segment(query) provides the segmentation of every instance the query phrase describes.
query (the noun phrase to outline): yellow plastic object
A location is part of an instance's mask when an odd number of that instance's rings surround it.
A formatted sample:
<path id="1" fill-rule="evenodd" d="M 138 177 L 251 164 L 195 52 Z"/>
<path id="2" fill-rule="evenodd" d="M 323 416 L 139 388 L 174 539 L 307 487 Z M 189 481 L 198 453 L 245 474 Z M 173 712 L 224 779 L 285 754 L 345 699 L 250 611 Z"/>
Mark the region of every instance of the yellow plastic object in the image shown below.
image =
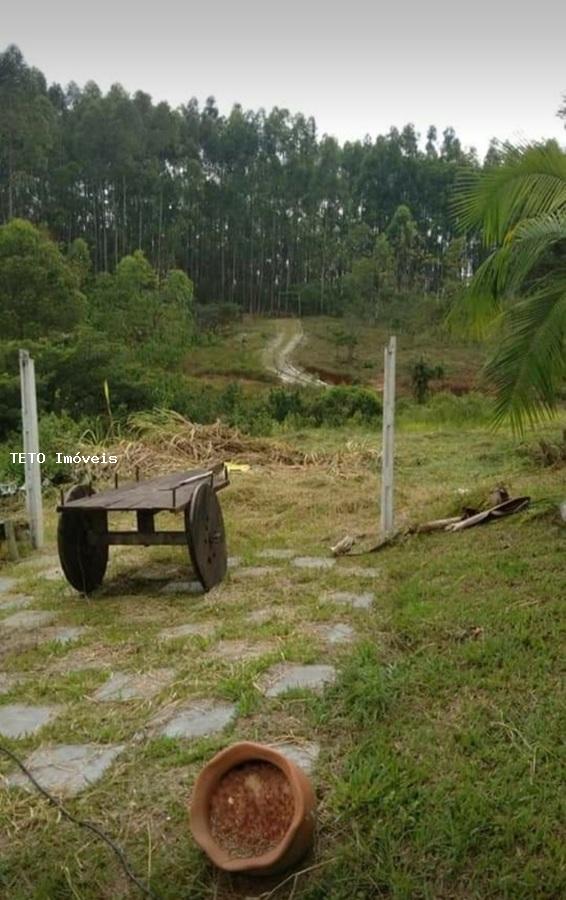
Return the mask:
<path id="1" fill-rule="evenodd" d="M 227 462 L 226 465 L 228 472 L 245 472 L 249 471 L 251 467 L 249 464 L 232 462 Z"/>

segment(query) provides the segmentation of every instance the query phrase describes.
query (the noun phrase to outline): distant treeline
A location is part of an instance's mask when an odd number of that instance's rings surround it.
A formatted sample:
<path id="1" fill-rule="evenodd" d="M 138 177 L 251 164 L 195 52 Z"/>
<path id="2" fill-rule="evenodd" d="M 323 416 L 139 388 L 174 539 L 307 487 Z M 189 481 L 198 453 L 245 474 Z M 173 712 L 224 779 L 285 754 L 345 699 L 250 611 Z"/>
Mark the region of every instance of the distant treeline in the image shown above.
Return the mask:
<path id="1" fill-rule="evenodd" d="M 18 216 L 46 226 L 55 240 L 68 245 L 80 237 L 88 244 L 95 272 L 113 272 L 121 259 L 139 248 L 159 273 L 182 268 L 193 280 L 199 302 L 236 303 L 251 312 L 334 312 L 351 302 L 374 308 L 393 294 L 424 292 L 441 296 L 463 277 L 473 263 L 473 248 L 455 236 L 449 196 L 459 168 L 479 169 L 474 151 L 465 152 L 451 127 L 439 135 L 431 125 L 422 150 L 413 125 L 340 146 L 333 137 L 318 136 L 314 120 L 282 109 L 246 111 L 236 104 L 228 116 L 221 116 L 211 96 L 202 108 L 194 97 L 176 110 L 139 90 L 132 96 L 116 84 L 104 95 L 95 83 L 48 86 L 43 73 L 27 65 L 20 51 L 12 45 L 0 57 L 0 223 Z M 496 162 L 499 152 L 494 143 L 483 165 Z"/>

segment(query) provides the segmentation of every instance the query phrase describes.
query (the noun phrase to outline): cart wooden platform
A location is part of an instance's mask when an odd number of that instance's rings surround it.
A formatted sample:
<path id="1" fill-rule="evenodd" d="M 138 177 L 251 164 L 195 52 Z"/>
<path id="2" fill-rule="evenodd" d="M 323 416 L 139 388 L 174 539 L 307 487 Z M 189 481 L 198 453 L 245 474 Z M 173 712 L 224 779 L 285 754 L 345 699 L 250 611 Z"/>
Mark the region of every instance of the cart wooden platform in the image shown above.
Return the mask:
<path id="1" fill-rule="evenodd" d="M 223 517 L 217 493 L 229 484 L 227 469 L 221 464 L 209 469 L 197 469 L 124 485 L 98 494 L 88 485 L 76 485 L 70 490 L 57 508 L 59 514 L 58 533 L 58 549 L 61 565 L 68 582 L 79 591 L 88 594 L 101 585 L 106 571 L 110 545 L 171 545 L 186 546 L 196 575 L 206 592 L 223 579 L 227 568 L 227 551 Z M 155 516 L 164 511 L 184 514 L 184 531 L 156 531 Z M 132 531 L 109 530 L 109 513 L 126 511 L 135 512 L 137 529 Z"/>

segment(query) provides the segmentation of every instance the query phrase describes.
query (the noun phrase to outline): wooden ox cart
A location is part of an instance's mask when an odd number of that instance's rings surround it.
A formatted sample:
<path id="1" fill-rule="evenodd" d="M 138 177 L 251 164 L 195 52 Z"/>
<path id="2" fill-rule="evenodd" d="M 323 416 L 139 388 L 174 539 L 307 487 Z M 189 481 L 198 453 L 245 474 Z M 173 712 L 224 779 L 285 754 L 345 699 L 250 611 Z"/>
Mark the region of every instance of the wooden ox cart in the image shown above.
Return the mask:
<path id="1" fill-rule="evenodd" d="M 227 566 L 227 553 L 224 523 L 217 493 L 229 484 L 227 469 L 223 464 L 209 469 L 198 469 L 118 486 L 117 478 L 114 489 L 97 494 L 90 485 L 75 485 L 56 508 L 59 514 L 58 533 L 58 548 L 61 565 L 67 579 L 72 586 L 83 593 L 90 593 L 101 585 L 106 571 L 110 545 L 165 545 L 186 546 L 196 576 L 207 592 L 225 577 Z M 164 511 L 184 514 L 184 531 L 157 531 L 155 525 L 155 515 Z M 135 512 L 137 529 L 132 531 L 109 530 L 109 513 Z"/>

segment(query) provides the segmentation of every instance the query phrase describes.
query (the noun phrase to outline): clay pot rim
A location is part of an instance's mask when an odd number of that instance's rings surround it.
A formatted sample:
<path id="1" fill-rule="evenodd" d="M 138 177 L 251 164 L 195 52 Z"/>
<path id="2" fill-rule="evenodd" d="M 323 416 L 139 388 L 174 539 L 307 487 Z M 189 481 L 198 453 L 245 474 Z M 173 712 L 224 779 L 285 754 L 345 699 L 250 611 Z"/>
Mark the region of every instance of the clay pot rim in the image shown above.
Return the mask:
<path id="1" fill-rule="evenodd" d="M 271 867 L 285 854 L 292 843 L 303 820 L 306 812 L 305 799 L 300 783 L 296 765 L 280 752 L 269 746 L 253 742 L 244 741 L 233 744 L 216 754 L 199 774 L 195 783 L 190 804 L 190 827 L 195 841 L 216 865 L 224 870 L 233 872 L 262 869 Z M 213 791 L 223 776 L 234 767 L 255 760 L 265 761 L 274 765 L 282 771 L 291 787 L 294 803 L 293 817 L 285 834 L 276 846 L 260 856 L 233 857 L 214 840 L 210 831 L 208 812 L 208 804 Z"/>

